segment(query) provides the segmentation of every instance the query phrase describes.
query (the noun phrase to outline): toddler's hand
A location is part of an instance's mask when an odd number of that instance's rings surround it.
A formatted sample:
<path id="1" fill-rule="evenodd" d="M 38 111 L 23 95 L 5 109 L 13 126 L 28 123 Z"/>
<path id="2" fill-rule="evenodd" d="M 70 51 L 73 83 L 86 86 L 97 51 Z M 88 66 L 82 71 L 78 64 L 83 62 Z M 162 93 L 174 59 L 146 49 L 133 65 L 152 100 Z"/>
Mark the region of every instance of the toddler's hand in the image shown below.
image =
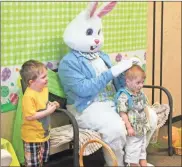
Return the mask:
<path id="1" fill-rule="evenodd" d="M 135 136 L 135 133 L 133 128 L 131 127 L 127 129 L 128 135 L 129 136 Z"/>

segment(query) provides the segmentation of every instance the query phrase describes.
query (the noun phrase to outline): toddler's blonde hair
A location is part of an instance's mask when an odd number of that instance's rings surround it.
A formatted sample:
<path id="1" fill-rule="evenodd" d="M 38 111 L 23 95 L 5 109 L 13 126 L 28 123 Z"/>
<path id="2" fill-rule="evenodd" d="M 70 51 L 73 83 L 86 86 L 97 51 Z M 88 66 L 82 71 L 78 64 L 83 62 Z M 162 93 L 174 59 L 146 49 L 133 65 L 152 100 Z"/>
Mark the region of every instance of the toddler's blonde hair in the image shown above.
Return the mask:
<path id="1" fill-rule="evenodd" d="M 138 77 L 142 77 L 144 80 L 146 77 L 146 75 L 144 70 L 138 65 L 133 65 L 132 67 L 128 69 L 125 73 L 125 78 L 131 80 L 132 80 Z"/>

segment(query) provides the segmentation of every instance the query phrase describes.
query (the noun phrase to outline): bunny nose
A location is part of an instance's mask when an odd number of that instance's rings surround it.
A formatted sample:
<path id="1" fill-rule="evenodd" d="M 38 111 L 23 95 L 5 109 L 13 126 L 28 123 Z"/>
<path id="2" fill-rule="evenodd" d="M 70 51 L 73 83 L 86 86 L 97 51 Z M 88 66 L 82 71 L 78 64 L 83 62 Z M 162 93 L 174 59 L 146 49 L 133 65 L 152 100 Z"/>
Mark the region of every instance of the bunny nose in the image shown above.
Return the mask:
<path id="1" fill-rule="evenodd" d="M 97 45 L 100 41 L 97 39 L 94 40 Z"/>

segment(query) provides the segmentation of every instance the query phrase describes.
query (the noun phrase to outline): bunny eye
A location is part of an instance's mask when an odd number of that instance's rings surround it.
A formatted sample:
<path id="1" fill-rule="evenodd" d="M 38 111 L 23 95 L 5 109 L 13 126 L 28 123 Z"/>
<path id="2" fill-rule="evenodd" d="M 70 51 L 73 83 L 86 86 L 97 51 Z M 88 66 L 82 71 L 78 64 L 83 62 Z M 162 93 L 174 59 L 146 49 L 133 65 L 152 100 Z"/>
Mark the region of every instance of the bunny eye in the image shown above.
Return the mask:
<path id="1" fill-rule="evenodd" d="M 98 35 L 100 35 L 101 29 L 98 31 Z"/>
<path id="2" fill-rule="evenodd" d="M 87 28 L 86 35 L 92 35 L 93 33 L 93 29 L 89 28 L 88 30 Z"/>

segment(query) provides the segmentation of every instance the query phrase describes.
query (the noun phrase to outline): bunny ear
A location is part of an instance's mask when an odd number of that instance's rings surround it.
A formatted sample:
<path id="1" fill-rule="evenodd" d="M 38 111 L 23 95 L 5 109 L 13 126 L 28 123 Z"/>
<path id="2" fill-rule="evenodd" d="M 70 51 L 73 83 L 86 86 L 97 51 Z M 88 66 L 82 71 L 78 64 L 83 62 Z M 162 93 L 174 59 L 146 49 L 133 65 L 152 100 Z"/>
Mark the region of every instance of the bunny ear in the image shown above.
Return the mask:
<path id="1" fill-rule="evenodd" d="M 89 2 L 88 4 L 87 13 L 89 18 L 91 18 L 93 16 L 98 4 L 98 2 Z"/>
<path id="2" fill-rule="evenodd" d="M 101 18 L 102 17 L 112 10 L 115 6 L 117 2 L 115 1 L 111 1 L 113 2 L 107 2 L 103 5 L 97 10 L 97 16 Z"/>

